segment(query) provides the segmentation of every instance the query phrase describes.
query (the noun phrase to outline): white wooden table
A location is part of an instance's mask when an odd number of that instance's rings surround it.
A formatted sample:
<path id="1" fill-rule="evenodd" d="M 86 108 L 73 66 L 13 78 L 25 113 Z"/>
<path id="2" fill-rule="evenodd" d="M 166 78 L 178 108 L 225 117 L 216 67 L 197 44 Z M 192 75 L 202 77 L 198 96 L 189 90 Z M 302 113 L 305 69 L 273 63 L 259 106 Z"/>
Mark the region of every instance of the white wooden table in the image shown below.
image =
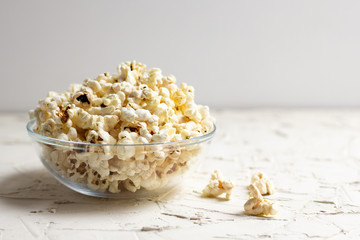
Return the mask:
<path id="1" fill-rule="evenodd" d="M 211 238 L 242 239 L 274 238 L 279 239 L 360 239 L 360 109 L 316 110 L 290 110 L 260 110 L 220 111 L 214 112 L 217 122 L 218 130 L 200 170 L 195 172 L 188 180 L 181 191 L 175 191 L 157 198 L 137 200 L 117 200 L 99 199 L 80 195 L 66 188 L 49 175 L 41 164 L 25 130 L 26 114 L 14 114 L 0 115 L 0 239 L 175 239 L 207 239 Z M 251 174 L 258 170 L 266 172 L 277 186 L 277 192 L 267 198 L 280 203 L 282 209 L 277 216 L 271 219 L 244 215 L 242 206 L 248 197 L 247 188 Z M 207 183 L 213 169 L 220 169 L 236 186 L 231 200 L 208 199 L 199 197 L 199 192 Z"/>

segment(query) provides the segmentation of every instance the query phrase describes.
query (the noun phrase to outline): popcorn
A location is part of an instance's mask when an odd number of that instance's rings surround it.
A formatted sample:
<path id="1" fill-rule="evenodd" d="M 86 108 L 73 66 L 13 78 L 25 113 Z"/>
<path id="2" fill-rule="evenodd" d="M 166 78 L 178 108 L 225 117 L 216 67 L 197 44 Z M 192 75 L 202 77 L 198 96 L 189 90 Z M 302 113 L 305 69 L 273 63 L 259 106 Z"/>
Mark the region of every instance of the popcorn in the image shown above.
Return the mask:
<path id="1" fill-rule="evenodd" d="M 121 119 L 124 122 L 131 122 L 135 120 L 136 114 L 135 110 L 132 108 L 122 108 Z"/>
<path id="2" fill-rule="evenodd" d="M 267 185 L 262 183 L 264 182 L 259 183 L 261 179 L 262 180 L 266 179 L 268 178 L 264 178 L 264 174 L 260 172 L 258 173 L 253 175 L 252 180 L 253 183 L 249 185 L 249 192 L 250 198 L 244 205 L 244 209 L 246 214 L 250 215 L 261 216 L 275 215 L 278 213 L 279 209 L 279 204 L 270 202 L 270 201 L 264 199 L 262 195 L 265 190 L 266 190 L 266 186 Z M 259 185 L 264 188 L 260 190 L 257 186 Z"/>
<path id="3" fill-rule="evenodd" d="M 257 198 L 251 198 L 245 203 L 244 207 L 245 213 L 249 215 L 262 216 L 272 215 L 276 215 L 278 213 L 279 209 L 279 205 L 276 203 L 272 203 L 262 198 L 261 199 Z"/>
<path id="4" fill-rule="evenodd" d="M 70 140 L 74 141 L 77 137 L 77 131 L 74 127 L 70 127 L 67 134 L 69 140 Z"/>
<path id="5" fill-rule="evenodd" d="M 203 189 L 202 194 L 203 197 L 217 197 L 225 193 L 226 194 L 225 199 L 230 200 L 231 193 L 234 186 L 231 181 L 227 180 L 223 180 L 223 178 L 219 172 L 218 170 L 215 170 L 213 174 L 212 173 L 211 178 L 207 186 Z"/>
<path id="6" fill-rule="evenodd" d="M 136 117 L 134 118 L 138 121 L 145 122 L 150 119 L 151 115 L 151 114 L 148 110 L 142 109 L 138 109 L 135 111 Z"/>
<path id="7" fill-rule="evenodd" d="M 274 193 L 275 191 L 274 185 L 273 184 L 264 173 L 260 172 L 258 172 L 253 175 L 251 179 L 251 183 L 259 190 L 262 195 L 270 194 L 268 195 L 270 195 Z"/>
<path id="8" fill-rule="evenodd" d="M 86 79 L 82 85 L 78 84 L 71 85 L 68 91 L 62 93 L 50 92 L 47 97 L 39 101 L 37 108 L 29 113 L 31 119 L 36 118 L 36 125 L 34 131 L 42 135 L 67 141 L 72 141 L 74 148 L 43 146 L 43 153 L 55 168 L 74 181 L 81 182 L 98 191 L 105 191 L 116 193 L 126 190 L 133 192 L 142 188 L 155 189 L 164 185 L 169 181 L 170 177 L 186 171 L 191 164 L 190 160 L 196 156 L 199 151 L 200 146 L 195 145 L 175 148 L 171 146 L 145 146 L 148 144 L 180 141 L 203 135 L 213 130 L 214 119 L 210 116 L 208 107 L 194 104 L 194 88 L 186 84 L 182 83 L 179 88 L 176 84 L 176 79 L 173 75 L 163 76 L 160 69 L 151 69 L 147 72 L 145 65 L 134 61 L 120 64 L 115 74 L 105 73 L 100 74 L 94 79 Z M 232 186 L 230 182 L 218 180 L 217 193 L 212 189 L 213 195 L 222 192 L 229 198 Z M 81 142 L 99 144 L 127 144 L 122 146 L 80 145 L 76 146 L 76 142 Z M 135 144 L 146 144 L 141 146 Z"/>

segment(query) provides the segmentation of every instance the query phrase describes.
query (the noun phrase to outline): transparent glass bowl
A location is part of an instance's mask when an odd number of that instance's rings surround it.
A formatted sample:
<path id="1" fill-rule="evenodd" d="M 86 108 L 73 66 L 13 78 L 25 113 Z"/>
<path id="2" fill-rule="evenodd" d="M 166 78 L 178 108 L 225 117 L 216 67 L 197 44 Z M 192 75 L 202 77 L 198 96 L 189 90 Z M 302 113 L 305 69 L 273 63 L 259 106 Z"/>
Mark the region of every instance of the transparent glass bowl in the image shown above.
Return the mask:
<path id="1" fill-rule="evenodd" d="M 179 185 L 189 172 L 194 169 L 201 158 L 201 154 L 206 146 L 214 136 L 216 129 L 215 124 L 212 131 L 202 136 L 176 142 L 161 143 L 153 144 L 100 144 L 66 141 L 48 137 L 38 134 L 33 131 L 35 124 L 35 120 L 30 120 L 27 125 L 27 130 L 29 135 L 34 142 L 40 158 L 43 164 L 56 179 L 69 188 L 82 194 L 99 197 L 113 198 L 146 197 L 163 193 Z"/>

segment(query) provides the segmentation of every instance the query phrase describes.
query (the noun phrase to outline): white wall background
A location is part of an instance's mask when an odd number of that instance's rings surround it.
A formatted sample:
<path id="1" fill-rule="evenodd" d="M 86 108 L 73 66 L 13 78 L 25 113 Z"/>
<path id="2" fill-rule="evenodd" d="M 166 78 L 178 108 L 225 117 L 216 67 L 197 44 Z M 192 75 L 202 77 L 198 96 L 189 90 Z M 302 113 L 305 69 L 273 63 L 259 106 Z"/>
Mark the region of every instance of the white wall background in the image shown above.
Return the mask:
<path id="1" fill-rule="evenodd" d="M 197 102 L 208 104 L 213 107 L 294 106 L 360 106 L 360 1 L 288 1 L 208 1 L 59 1 L 1 1 L 0 3 L 0 82 L 0 111 L 25 111 L 35 106 L 38 99 L 44 97 L 49 90 L 63 91 L 73 82 L 81 82 L 87 77 L 93 77 L 105 71 L 114 72 L 118 63 L 129 60 L 138 60 L 152 67 L 161 67 L 166 74 L 172 73 L 180 80 L 195 86 Z"/>

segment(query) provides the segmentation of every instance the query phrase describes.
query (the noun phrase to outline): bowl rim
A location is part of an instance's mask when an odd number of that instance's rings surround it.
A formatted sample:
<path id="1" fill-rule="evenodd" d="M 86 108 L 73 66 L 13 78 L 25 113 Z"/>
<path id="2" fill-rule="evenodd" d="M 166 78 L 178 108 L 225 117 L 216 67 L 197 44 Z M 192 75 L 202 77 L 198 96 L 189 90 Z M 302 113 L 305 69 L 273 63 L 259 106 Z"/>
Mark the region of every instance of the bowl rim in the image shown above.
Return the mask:
<path id="1" fill-rule="evenodd" d="M 156 143 L 138 144 L 104 144 L 98 143 L 80 142 L 64 140 L 54 138 L 35 133 L 32 129 L 37 119 L 32 119 L 26 124 L 26 128 L 30 137 L 38 142 L 41 142 L 47 144 L 63 146 L 74 146 L 78 147 L 95 146 L 99 146 L 103 147 L 107 146 L 109 147 L 132 146 L 136 147 L 141 146 L 159 146 L 176 145 L 183 146 L 197 144 L 204 142 L 211 139 L 214 135 L 216 131 L 216 126 L 213 122 L 213 128 L 210 132 L 203 135 L 184 140 L 171 142 Z"/>

